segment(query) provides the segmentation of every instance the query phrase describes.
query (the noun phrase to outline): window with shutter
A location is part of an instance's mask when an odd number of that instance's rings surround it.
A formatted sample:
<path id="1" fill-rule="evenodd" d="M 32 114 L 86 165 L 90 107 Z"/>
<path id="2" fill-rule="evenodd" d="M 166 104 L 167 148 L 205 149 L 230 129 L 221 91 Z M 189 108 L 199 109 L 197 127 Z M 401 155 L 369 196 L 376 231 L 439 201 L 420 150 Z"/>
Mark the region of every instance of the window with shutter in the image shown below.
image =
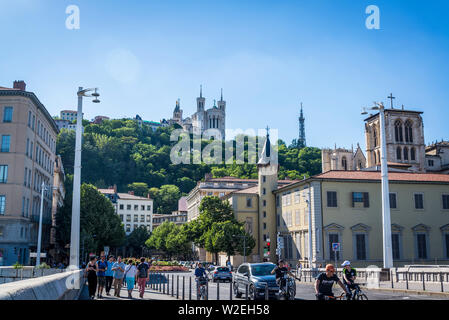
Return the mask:
<path id="1" fill-rule="evenodd" d="M 368 194 L 367 192 L 363 194 L 363 197 L 364 207 L 367 208 L 369 207 L 369 192 Z"/>

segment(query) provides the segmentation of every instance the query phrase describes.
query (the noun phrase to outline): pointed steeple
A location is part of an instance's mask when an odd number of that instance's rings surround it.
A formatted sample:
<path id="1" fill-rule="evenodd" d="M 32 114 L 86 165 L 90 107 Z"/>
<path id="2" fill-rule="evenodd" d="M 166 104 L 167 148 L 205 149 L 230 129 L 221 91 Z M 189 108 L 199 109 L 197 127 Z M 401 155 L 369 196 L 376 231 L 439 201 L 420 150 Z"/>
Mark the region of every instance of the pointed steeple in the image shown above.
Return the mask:
<path id="1" fill-rule="evenodd" d="M 200 85 L 200 98 L 202 98 L 202 85 Z"/>
<path id="2" fill-rule="evenodd" d="M 269 129 L 268 125 L 266 129 L 267 131 L 266 138 L 262 152 L 261 156 L 258 162 L 258 165 L 266 165 L 270 163 L 271 153 L 271 144 L 269 136 Z"/>
<path id="3" fill-rule="evenodd" d="M 223 88 L 221 88 L 221 98 L 220 100 L 222 103 L 223 99 Z"/>

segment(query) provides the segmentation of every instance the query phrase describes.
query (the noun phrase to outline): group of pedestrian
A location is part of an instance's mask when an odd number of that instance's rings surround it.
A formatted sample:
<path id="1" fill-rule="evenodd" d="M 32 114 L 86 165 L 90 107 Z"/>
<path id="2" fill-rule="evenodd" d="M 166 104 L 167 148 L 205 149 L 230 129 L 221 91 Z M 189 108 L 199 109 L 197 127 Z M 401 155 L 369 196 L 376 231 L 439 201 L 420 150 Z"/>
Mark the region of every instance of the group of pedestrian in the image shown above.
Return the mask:
<path id="1" fill-rule="evenodd" d="M 124 284 L 126 284 L 128 294 L 128 298 L 132 299 L 132 293 L 137 282 L 139 290 L 139 297 L 143 298 L 147 282 L 149 279 L 149 273 L 150 265 L 145 261 L 146 259 L 142 257 L 139 262 L 134 263 L 134 259 L 129 259 L 125 265 L 120 256 L 116 259 L 112 255 L 106 262 L 106 258 L 103 254 L 98 261 L 95 256 L 91 257 L 89 262 L 86 267 L 85 272 L 85 276 L 88 282 L 89 297 L 95 300 L 95 296 L 101 300 L 103 297 L 103 290 L 105 290 L 107 296 L 111 296 L 110 292 L 113 286 L 114 288 L 114 297 L 120 297 L 120 292 Z"/>

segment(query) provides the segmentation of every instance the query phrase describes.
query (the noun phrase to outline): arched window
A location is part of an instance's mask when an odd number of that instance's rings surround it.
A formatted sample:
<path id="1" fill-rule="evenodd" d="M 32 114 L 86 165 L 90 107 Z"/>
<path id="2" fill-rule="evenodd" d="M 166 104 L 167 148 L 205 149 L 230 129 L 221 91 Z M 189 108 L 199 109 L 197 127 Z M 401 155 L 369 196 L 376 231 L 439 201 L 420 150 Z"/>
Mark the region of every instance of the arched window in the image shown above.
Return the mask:
<path id="1" fill-rule="evenodd" d="M 343 170 L 347 171 L 347 161 L 346 157 L 343 157 L 342 160 L 342 166 Z"/>
<path id="2" fill-rule="evenodd" d="M 378 145 L 378 141 L 377 130 L 375 129 L 373 130 L 374 142 L 374 147 L 377 147 Z"/>
<path id="3" fill-rule="evenodd" d="M 413 142 L 413 130 L 412 128 L 413 124 L 411 120 L 407 120 L 405 123 L 405 141 L 408 142 Z"/>
<path id="4" fill-rule="evenodd" d="M 404 160 L 407 160 L 407 162 L 409 158 L 408 155 L 408 149 L 406 146 L 404 149 Z"/>
<path id="5" fill-rule="evenodd" d="M 402 154 L 400 146 L 399 148 L 398 146 L 396 151 L 397 153 L 397 160 L 401 160 L 402 158 Z"/>
<path id="6" fill-rule="evenodd" d="M 399 120 L 398 119 L 395 123 L 395 138 L 396 142 L 403 142 L 403 133 L 402 122 Z"/>
<path id="7" fill-rule="evenodd" d="M 411 148 L 411 152 L 410 157 L 411 161 L 415 161 L 416 159 L 416 152 L 415 148 Z"/>
<path id="8" fill-rule="evenodd" d="M 374 165 L 378 164 L 377 163 L 377 159 L 376 152 L 374 152 Z"/>

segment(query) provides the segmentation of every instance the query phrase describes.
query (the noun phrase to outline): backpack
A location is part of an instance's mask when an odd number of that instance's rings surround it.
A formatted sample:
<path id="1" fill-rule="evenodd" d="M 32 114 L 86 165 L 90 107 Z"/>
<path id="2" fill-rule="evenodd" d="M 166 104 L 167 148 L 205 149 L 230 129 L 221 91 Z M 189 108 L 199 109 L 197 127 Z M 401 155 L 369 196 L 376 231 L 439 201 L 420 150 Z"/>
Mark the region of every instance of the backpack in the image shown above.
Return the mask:
<path id="1" fill-rule="evenodd" d="M 139 278 L 147 278 L 148 274 L 148 268 L 149 268 L 147 264 L 146 263 L 142 263 L 138 266 L 139 274 Z"/>

